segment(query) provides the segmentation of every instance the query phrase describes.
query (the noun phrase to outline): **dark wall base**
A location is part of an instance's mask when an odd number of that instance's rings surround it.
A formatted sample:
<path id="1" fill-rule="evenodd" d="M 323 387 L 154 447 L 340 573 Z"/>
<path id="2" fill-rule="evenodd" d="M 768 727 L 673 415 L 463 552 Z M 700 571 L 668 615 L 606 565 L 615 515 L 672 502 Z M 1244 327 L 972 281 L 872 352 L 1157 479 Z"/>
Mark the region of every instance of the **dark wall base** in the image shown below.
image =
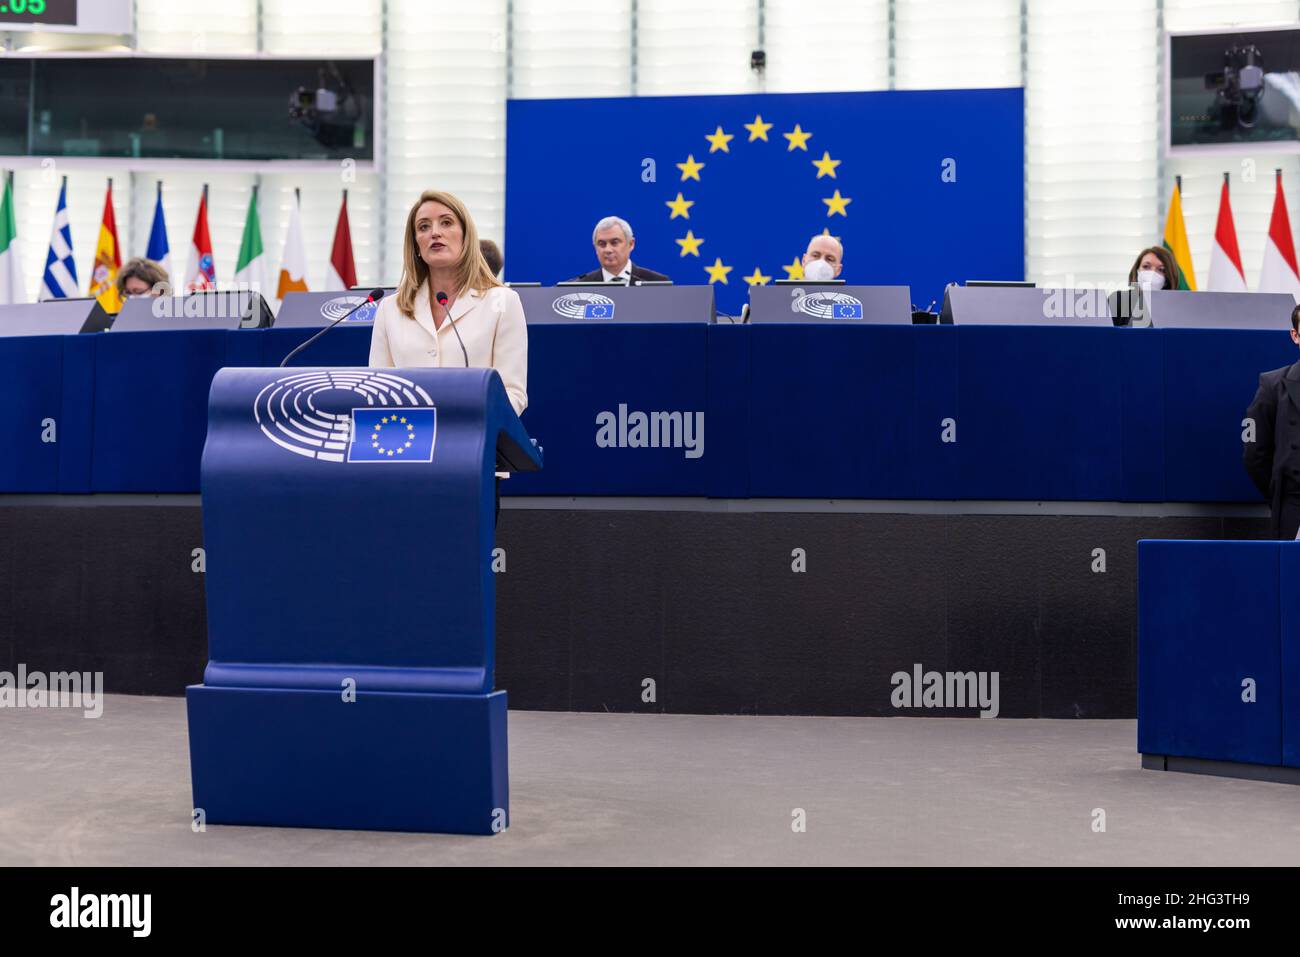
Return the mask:
<path id="1" fill-rule="evenodd" d="M 497 687 L 508 689 L 511 708 L 536 710 L 837 715 L 974 715 L 974 709 L 893 708 L 891 674 L 923 670 L 997 672 L 1000 717 L 1135 717 L 1136 543 L 1139 538 L 1257 538 L 1266 534 L 1264 519 L 1196 516 L 935 514 L 771 511 L 511 508 L 508 500 L 497 531 L 507 567 L 498 577 Z M 5 669 L 102 671 L 110 693 L 175 694 L 200 681 L 207 658 L 202 574 L 191 571 L 192 551 L 202 543 L 198 505 L 0 504 L 0 666 Z M 265 571 L 291 581 L 294 567 L 291 554 Z M 792 571 L 793 550 L 804 549 L 806 572 Z M 1093 571 L 1095 548 L 1105 551 L 1105 572 Z"/>

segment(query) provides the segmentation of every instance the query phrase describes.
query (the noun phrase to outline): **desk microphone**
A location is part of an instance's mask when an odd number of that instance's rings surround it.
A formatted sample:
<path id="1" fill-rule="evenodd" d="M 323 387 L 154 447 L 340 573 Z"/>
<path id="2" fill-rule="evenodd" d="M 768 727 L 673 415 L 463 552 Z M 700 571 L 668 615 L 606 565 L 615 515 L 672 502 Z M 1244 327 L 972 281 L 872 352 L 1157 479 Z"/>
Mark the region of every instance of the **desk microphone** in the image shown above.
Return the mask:
<path id="1" fill-rule="evenodd" d="M 462 339 L 449 312 L 448 303 L 449 296 L 444 291 L 438 291 L 435 296 L 437 303 L 443 307 L 446 316 L 457 338 L 463 353 L 465 362 L 465 367 L 469 369 L 468 355 Z"/>
<path id="2" fill-rule="evenodd" d="M 336 326 L 350 317 L 364 306 L 379 301 L 385 294 L 385 289 L 377 287 L 371 290 L 364 301 L 355 306 L 338 319 L 334 321 L 294 349 L 280 362 L 279 367 L 283 368 L 291 358 L 321 337 Z"/>

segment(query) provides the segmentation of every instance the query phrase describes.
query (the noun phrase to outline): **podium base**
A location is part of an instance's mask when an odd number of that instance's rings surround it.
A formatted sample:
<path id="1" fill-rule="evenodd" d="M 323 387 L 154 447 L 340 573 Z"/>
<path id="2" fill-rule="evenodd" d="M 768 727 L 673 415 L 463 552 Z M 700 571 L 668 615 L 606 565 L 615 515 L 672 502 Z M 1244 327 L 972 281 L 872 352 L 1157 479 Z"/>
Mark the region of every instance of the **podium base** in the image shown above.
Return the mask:
<path id="1" fill-rule="evenodd" d="M 208 824 L 386 830 L 491 835 L 509 824 L 506 691 L 480 695 L 356 692 L 356 701 L 345 702 L 341 691 L 193 686 L 186 689 L 194 808 Z"/>

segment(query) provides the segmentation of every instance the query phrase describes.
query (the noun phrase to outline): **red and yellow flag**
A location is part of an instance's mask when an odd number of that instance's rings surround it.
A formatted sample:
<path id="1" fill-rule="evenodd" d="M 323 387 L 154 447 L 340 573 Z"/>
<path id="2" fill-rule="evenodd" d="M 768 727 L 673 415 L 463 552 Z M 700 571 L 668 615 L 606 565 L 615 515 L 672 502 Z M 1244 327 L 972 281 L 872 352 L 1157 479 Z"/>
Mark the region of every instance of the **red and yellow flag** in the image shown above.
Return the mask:
<path id="1" fill-rule="evenodd" d="M 115 284 L 121 264 L 121 258 L 112 199 L 112 179 L 108 184 L 102 223 L 99 231 L 89 293 L 96 298 L 108 313 L 115 314 L 122 308 L 122 301 Z"/>

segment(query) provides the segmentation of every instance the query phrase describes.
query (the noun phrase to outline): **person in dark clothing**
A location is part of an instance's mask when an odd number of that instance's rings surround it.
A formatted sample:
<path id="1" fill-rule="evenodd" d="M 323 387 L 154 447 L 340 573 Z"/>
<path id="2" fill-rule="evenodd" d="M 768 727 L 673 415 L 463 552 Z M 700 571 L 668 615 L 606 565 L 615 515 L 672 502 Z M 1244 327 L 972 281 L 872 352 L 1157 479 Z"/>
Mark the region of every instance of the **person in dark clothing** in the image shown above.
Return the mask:
<path id="1" fill-rule="evenodd" d="M 662 282 L 670 280 L 668 276 L 631 263 L 630 255 L 636 243 L 630 224 L 615 215 L 600 219 L 593 231 L 593 245 L 600 263 L 600 269 L 574 277 L 571 282 L 602 282 L 629 285 L 635 281 L 647 281 Z"/>
<path id="2" fill-rule="evenodd" d="M 501 250 L 493 240 L 487 239 L 480 239 L 480 246 L 484 259 L 493 275 L 499 278 L 503 267 L 503 256 Z"/>
<path id="3" fill-rule="evenodd" d="M 1243 427 L 1243 460 L 1247 473 L 1270 505 L 1271 516 L 1270 537 L 1280 539 L 1295 539 L 1300 528 L 1300 361 L 1291 365 L 1260 374 L 1258 390 L 1246 414 L 1248 421 Z M 1291 313 L 1291 339 L 1300 347 L 1300 304 Z"/>

